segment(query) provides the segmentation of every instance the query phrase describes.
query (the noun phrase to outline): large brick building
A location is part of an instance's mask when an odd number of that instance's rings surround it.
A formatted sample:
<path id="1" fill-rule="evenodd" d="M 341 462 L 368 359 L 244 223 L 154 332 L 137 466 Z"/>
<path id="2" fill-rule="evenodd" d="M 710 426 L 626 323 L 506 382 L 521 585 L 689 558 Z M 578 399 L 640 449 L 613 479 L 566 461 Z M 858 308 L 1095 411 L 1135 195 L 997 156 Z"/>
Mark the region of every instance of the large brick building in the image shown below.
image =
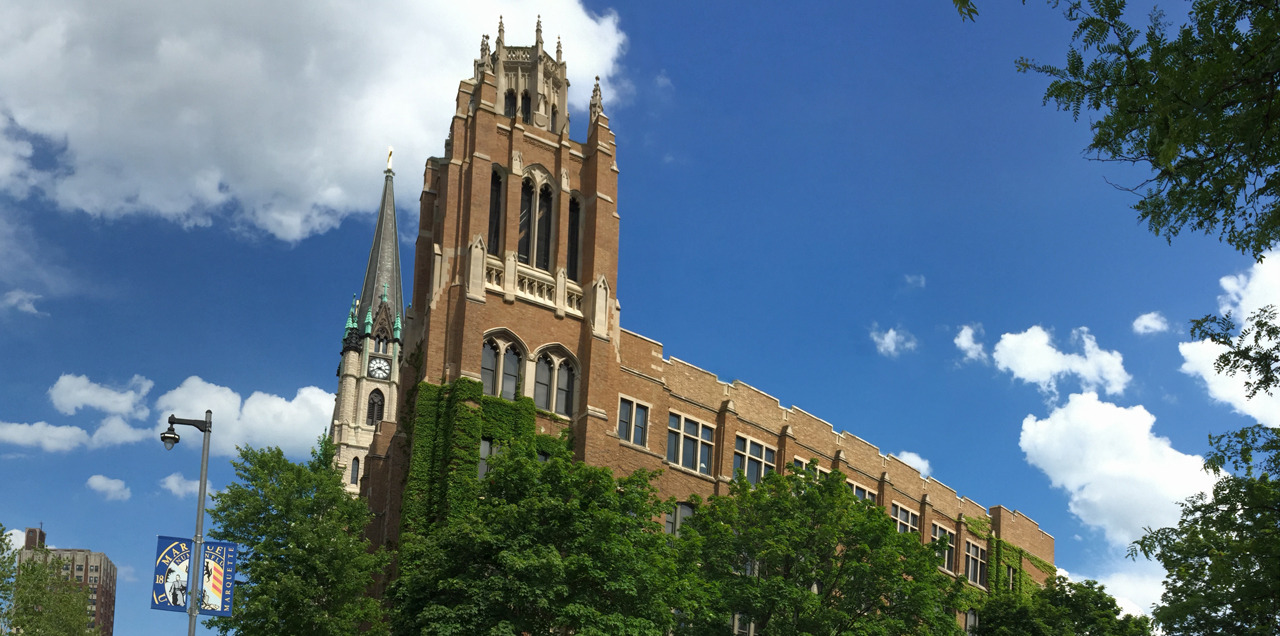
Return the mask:
<path id="1" fill-rule="evenodd" d="M 88 605 L 86 609 L 88 627 L 96 627 L 100 636 L 112 636 L 114 627 L 114 612 L 117 570 L 112 561 L 103 553 L 85 549 L 45 548 L 46 534 L 42 528 L 26 528 L 23 548 L 17 552 L 17 562 L 21 563 L 30 560 L 56 559 L 61 561 L 61 577 L 67 580 L 74 580 L 80 587 L 88 590 Z"/>
<path id="2" fill-rule="evenodd" d="M 955 546 L 948 568 L 978 584 L 994 583 L 1011 584 L 1025 573 L 1040 582 L 1052 568 L 1054 540 L 1025 515 L 1001 506 L 988 509 L 846 430 L 738 381 L 726 382 L 694 365 L 669 356 L 658 341 L 623 329 L 620 316 L 618 246 L 620 228 L 617 147 L 596 85 L 582 142 L 569 138 L 566 67 L 557 44 L 555 54 L 545 51 L 539 22 L 533 46 L 507 46 L 501 24 L 492 51 L 486 35 L 471 78 L 460 82 L 444 155 L 426 160 L 409 308 L 400 317 L 398 262 L 390 167 L 363 294 L 349 317 L 334 427 L 340 462 L 375 511 L 374 540 L 395 545 L 399 529 L 401 500 L 410 451 L 401 424 L 414 407 L 394 409 L 398 395 L 412 395 L 411 382 L 445 385 L 466 377 L 482 383 L 485 393 L 502 398 L 531 397 L 537 408 L 537 429 L 550 434 L 569 426 L 578 459 L 626 473 L 638 468 L 664 469 L 656 484 L 663 497 L 723 494 L 738 469 L 750 479 L 797 461 L 844 473 L 855 492 L 880 504 L 903 531 L 918 532 L 924 542 L 947 533 Z"/>

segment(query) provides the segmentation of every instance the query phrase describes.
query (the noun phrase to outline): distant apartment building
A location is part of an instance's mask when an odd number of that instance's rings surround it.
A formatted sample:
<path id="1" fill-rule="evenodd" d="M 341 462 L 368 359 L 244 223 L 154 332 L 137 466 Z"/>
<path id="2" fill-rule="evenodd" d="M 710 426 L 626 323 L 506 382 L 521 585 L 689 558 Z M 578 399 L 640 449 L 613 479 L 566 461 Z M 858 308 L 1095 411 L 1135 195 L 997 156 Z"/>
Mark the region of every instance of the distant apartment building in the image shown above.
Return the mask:
<path id="1" fill-rule="evenodd" d="M 97 627 L 101 636 L 112 636 L 113 630 L 117 572 L 114 564 L 104 553 L 81 549 L 47 548 L 48 557 L 62 560 L 62 574 L 65 579 L 72 580 L 89 590 L 89 604 L 86 611 L 91 620 L 90 626 Z M 26 528 L 24 545 L 17 555 L 19 563 L 35 558 L 41 549 L 45 549 L 46 534 L 41 528 Z"/>

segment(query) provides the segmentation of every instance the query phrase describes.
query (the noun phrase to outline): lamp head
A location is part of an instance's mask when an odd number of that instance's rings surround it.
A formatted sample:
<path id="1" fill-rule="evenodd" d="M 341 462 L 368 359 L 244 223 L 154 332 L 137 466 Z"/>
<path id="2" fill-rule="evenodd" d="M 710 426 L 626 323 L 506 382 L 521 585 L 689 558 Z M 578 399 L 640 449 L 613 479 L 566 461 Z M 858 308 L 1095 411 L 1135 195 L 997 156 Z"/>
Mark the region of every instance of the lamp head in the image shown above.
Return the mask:
<path id="1" fill-rule="evenodd" d="M 176 432 L 172 424 L 171 423 L 168 429 L 160 434 L 160 438 L 167 450 L 171 450 L 175 444 L 176 444 L 180 441 L 180 437 Z"/>

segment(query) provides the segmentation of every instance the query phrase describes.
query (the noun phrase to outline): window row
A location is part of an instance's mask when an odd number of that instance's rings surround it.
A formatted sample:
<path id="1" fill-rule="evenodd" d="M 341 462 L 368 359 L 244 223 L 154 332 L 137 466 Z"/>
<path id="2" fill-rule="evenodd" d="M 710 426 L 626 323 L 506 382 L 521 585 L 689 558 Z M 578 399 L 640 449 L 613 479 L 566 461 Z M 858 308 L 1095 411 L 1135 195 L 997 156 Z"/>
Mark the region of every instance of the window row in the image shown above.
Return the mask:
<path id="1" fill-rule="evenodd" d="M 518 110 L 521 123 L 532 123 L 532 116 L 533 108 L 531 96 L 528 90 L 523 91 L 517 96 L 515 89 L 507 89 L 504 98 L 504 116 L 515 119 Z M 558 133 L 559 115 L 557 105 L 552 104 L 550 114 L 550 131 Z"/>
<path id="2" fill-rule="evenodd" d="M 565 352 L 557 350 L 548 350 L 539 354 L 533 364 L 534 380 L 532 395 L 536 407 L 568 417 L 573 416 L 577 378 L 576 366 Z M 524 357 L 518 346 L 513 342 L 491 337 L 484 341 L 482 350 L 481 377 L 484 394 L 513 400 L 523 392 Z"/>
<path id="3" fill-rule="evenodd" d="M 549 272 L 552 264 L 552 243 L 557 225 L 556 218 L 555 192 L 550 184 L 536 185 L 532 178 L 525 177 L 521 183 L 518 225 L 517 258 L 519 262 Z M 488 254 L 502 257 L 506 206 L 504 201 L 506 186 L 503 173 L 496 169 L 492 171 L 487 241 Z M 580 282 L 582 205 L 577 196 L 569 196 L 567 243 L 565 247 L 565 261 L 566 275 L 571 281 Z"/>

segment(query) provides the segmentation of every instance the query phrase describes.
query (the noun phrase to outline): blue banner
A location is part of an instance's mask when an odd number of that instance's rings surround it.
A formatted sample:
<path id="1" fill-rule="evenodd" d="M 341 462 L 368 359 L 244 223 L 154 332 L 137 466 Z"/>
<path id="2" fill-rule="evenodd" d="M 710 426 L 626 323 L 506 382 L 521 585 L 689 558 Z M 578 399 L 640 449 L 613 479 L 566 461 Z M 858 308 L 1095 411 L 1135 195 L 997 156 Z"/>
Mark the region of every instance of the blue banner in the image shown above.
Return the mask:
<path id="1" fill-rule="evenodd" d="M 187 610 L 189 568 L 193 541 L 189 539 L 159 536 L 154 572 L 151 609 L 183 612 Z M 231 616 L 235 574 L 237 547 L 234 543 L 206 541 L 204 545 L 204 567 L 200 598 L 200 614 L 218 616 Z"/>

